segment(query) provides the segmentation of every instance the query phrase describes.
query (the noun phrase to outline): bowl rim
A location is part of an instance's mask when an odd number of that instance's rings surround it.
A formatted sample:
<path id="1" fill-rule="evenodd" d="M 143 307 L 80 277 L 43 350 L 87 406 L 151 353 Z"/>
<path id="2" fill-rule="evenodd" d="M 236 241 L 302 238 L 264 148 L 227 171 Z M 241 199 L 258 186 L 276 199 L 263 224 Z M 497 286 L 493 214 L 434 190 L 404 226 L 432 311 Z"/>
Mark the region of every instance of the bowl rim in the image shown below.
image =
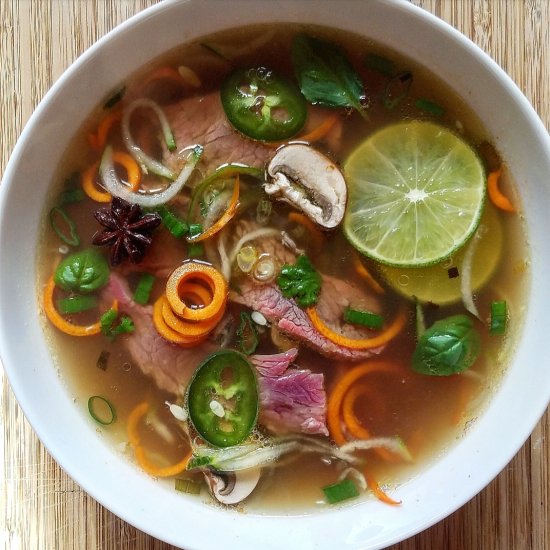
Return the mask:
<path id="1" fill-rule="evenodd" d="M 495 457 L 491 471 L 480 474 L 471 469 L 470 484 L 451 498 L 447 507 L 430 510 L 430 514 L 420 517 L 411 512 L 414 519 L 389 538 L 385 526 L 358 519 L 358 508 L 368 510 L 373 507 L 366 502 L 309 516 L 284 517 L 288 527 L 285 535 L 294 546 L 326 548 L 328 529 L 314 534 L 309 531 L 313 528 L 320 529 L 321 522 L 316 519 L 330 517 L 331 531 L 350 548 L 366 547 L 375 548 L 400 541 L 430 526 L 451 513 L 471 498 L 491 481 L 519 449 L 546 409 L 550 400 L 550 383 L 546 392 L 539 388 L 538 400 L 523 400 L 527 408 L 521 426 L 522 436 L 507 444 L 503 453 Z M 160 528 L 162 518 L 152 513 L 145 503 L 136 510 L 128 511 L 96 485 L 96 476 L 78 465 L 69 451 L 71 443 L 69 436 L 54 436 L 47 430 L 48 423 L 41 411 L 34 408 L 23 379 L 17 372 L 17 358 L 21 353 L 21 344 L 16 345 L 8 338 L 10 318 L 3 307 L 0 313 L 0 352 L 6 372 L 18 401 L 38 436 L 55 459 L 87 492 L 121 518 L 156 537 L 176 545 L 185 543 L 187 549 L 198 548 L 207 540 L 200 537 L 180 539 L 177 530 L 166 531 Z M 150 7 L 129 19 L 104 36 L 75 61 L 50 89 L 27 123 L 14 149 L 5 171 L 0 191 L 0 213 L 8 212 L 18 176 L 26 173 L 22 166 L 29 154 L 28 148 L 39 125 L 50 116 L 52 108 L 59 105 L 65 95 L 65 86 L 69 84 L 106 50 L 113 47 L 113 43 L 136 33 L 136 28 L 153 25 L 157 18 L 166 18 L 173 9 L 175 14 L 188 9 L 204 10 L 205 6 L 216 4 L 215 0 L 203 0 L 200 6 L 193 0 L 183 2 L 169 0 Z M 397 17 L 409 17 L 439 33 L 476 60 L 479 66 L 503 87 L 503 92 L 514 105 L 520 115 L 526 118 L 532 135 L 539 143 L 547 164 L 550 157 L 550 139 L 544 126 L 526 99 L 513 82 L 491 58 L 455 29 L 431 14 L 403 0 L 373 0 L 370 9 L 390 10 Z M 223 513 L 223 521 L 237 529 L 248 529 L 252 537 L 233 533 L 227 544 L 252 544 L 257 533 L 255 522 L 261 523 L 271 533 L 280 531 L 280 517 L 250 515 L 242 518 L 232 513 Z M 100 459 L 109 479 L 115 483 L 120 467 L 137 486 L 141 486 L 140 480 L 143 475 L 130 465 L 126 459 L 101 452 Z M 9 221 L 13 222 L 13 214 L 0 217 L 0 255 L 14 256 L 13 246 L 9 248 L 6 240 L 13 236 Z M 8 279 L 7 268 L 0 268 L 0 300 L 5 303 L 9 301 L 8 292 L 17 293 L 18 285 Z M 197 522 L 207 525 L 197 517 L 202 513 L 207 519 L 220 516 L 219 511 L 189 502 L 188 506 Z M 464 472 L 443 458 L 436 466 L 468 479 Z M 399 523 L 399 515 L 393 510 L 386 510 L 382 516 L 384 521 Z M 291 7 L 293 0 L 278 0 L 272 10 Z M 349 521 L 353 514 L 355 522 L 349 527 L 335 529 L 334 525 Z M 240 6 L 251 6 L 246 0 L 232 2 L 232 9 L 238 10 Z M 486 423 L 483 417 L 473 429 L 477 434 Z M 332 3 L 328 0 L 322 0 L 316 5 L 328 8 Z M 491 403 L 500 404 L 505 397 L 497 394 Z M 357 6 L 352 0 L 341 0 L 340 5 Z M 533 327 L 541 314 L 538 310 L 530 323 Z M 489 456 L 486 449 L 478 450 L 478 457 Z M 30 324 L 35 330 L 39 323 L 38 317 Z M 140 495 L 128 488 L 128 492 L 138 499 Z M 308 15 L 308 10 L 301 10 L 304 16 Z M 336 539 L 328 538 L 329 545 Z M 226 28 L 218 24 L 217 29 Z"/>

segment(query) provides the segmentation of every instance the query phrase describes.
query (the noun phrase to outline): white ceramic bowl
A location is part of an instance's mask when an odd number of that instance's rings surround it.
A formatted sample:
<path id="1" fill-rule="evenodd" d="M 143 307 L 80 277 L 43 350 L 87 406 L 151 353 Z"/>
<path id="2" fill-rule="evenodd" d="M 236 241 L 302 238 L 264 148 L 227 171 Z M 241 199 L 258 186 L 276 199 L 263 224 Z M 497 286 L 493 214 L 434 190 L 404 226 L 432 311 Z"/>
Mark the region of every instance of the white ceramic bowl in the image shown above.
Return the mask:
<path id="1" fill-rule="evenodd" d="M 2 360 L 19 403 L 42 441 L 60 464 L 86 491 L 124 520 L 161 539 L 190 550 L 197 548 L 318 548 L 379 548 L 409 537 L 445 517 L 475 495 L 503 468 L 525 441 L 550 400 L 550 375 L 546 328 L 550 326 L 548 278 L 550 249 L 547 245 L 550 223 L 547 206 L 550 202 L 550 140 L 542 124 L 520 91 L 495 63 L 453 28 L 403 0 L 346 1 L 322 0 L 315 2 L 291 0 L 251 1 L 191 0 L 158 4 L 121 25 L 84 54 L 56 83 L 32 116 L 15 149 L 0 189 L 0 345 Z M 239 514 L 198 503 L 145 476 L 97 436 L 93 425 L 77 412 L 51 361 L 40 326 L 35 299 L 35 254 L 39 220 L 48 185 L 67 143 L 92 107 L 129 73 L 176 44 L 225 28 L 266 21 L 288 21 L 327 25 L 363 34 L 426 64 L 466 98 L 482 120 L 518 182 L 531 246 L 531 289 L 526 298 L 528 310 L 519 347 L 501 385 L 484 414 L 454 448 L 424 472 L 399 488 L 402 507 L 384 506 L 374 499 L 342 508 L 296 517 Z"/>

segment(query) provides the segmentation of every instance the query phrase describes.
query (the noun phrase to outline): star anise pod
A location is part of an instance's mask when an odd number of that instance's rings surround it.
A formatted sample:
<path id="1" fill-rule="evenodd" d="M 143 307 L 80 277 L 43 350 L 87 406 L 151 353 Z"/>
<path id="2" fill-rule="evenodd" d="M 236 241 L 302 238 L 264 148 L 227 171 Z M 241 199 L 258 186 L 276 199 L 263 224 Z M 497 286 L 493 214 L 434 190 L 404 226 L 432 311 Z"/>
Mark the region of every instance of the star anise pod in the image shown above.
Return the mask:
<path id="1" fill-rule="evenodd" d="M 111 247 L 110 256 L 110 262 L 112 266 L 118 265 L 127 258 L 133 263 L 140 263 L 152 241 L 152 232 L 161 222 L 161 218 L 157 213 L 143 214 L 141 207 L 136 204 L 132 204 L 118 197 L 113 197 L 110 208 L 97 210 L 93 215 L 96 219 L 105 229 L 94 234 L 92 241 L 94 245 Z"/>

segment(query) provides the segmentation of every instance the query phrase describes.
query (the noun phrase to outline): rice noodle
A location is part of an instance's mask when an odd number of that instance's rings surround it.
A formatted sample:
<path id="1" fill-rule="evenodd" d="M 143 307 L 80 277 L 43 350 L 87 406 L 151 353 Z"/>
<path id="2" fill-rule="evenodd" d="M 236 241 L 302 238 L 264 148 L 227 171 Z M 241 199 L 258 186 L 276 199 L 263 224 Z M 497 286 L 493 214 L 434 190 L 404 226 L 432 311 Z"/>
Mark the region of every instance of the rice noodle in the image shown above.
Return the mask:
<path id="1" fill-rule="evenodd" d="M 480 239 L 481 234 L 478 230 L 470 242 L 464 255 L 460 270 L 461 276 L 460 285 L 462 300 L 466 310 L 483 322 L 474 301 L 472 289 L 472 279 L 473 257 Z"/>
<path id="2" fill-rule="evenodd" d="M 147 98 L 141 98 L 134 101 L 124 110 L 122 120 L 122 133 L 127 149 L 141 166 L 145 173 L 149 171 L 166 178 L 172 180 L 176 179 L 176 173 L 160 162 L 147 155 L 137 144 L 133 138 L 130 128 L 130 123 L 131 117 L 135 110 L 139 108 L 147 108 L 152 110 L 157 116 L 159 120 L 165 141 L 169 150 L 175 149 L 175 141 L 167 119 L 164 113 L 157 103 Z"/>
<path id="3" fill-rule="evenodd" d="M 367 450 L 377 448 L 384 448 L 398 455 L 405 460 L 412 461 L 412 457 L 402 439 L 398 437 L 373 437 L 365 440 L 355 440 L 344 444 L 340 447 L 340 451 L 344 453 L 351 453 L 357 450 Z"/>
<path id="4" fill-rule="evenodd" d="M 347 478 L 354 478 L 357 482 L 362 490 L 367 490 L 367 482 L 365 476 L 360 471 L 353 467 L 347 467 L 339 474 L 338 481 L 340 482 Z"/>
<path id="5" fill-rule="evenodd" d="M 117 196 L 131 203 L 147 207 L 153 207 L 161 205 L 174 198 L 183 187 L 192 173 L 202 154 L 203 148 L 199 145 L 195 145 L 192 150 L 183 168 L 175 181 L 162 191 L 153 193 L 135 193 L 128 187 L 121 182 L 116 173 L 112 157 L 112 150 L 111 146 L 106 147 L 101 160 L 100 167 L 100 173 L 103 185 L 113 196 Z"/>

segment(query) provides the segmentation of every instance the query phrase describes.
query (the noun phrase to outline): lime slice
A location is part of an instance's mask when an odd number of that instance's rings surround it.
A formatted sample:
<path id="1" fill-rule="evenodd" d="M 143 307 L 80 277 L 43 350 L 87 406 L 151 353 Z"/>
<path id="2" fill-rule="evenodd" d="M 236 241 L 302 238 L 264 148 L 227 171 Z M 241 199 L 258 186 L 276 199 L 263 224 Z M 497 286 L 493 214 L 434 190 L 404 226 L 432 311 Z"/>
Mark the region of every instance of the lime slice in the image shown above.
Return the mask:
<path id="1" fill-rule="evenodd" d="M 388 284 L 399 293 L 410 298 L 415 297 L 422 302 L 431 302 L 441 305 L 450 304 L 461 300 L 461 274 L 464 254 L 468 248 L 468 244 L 449 258 L 438 264 L 432 266 L 419 268 L 397 268 L 383 265 L 379 266 L 380 273 Z M 473 292 L 477 290 L 487 283 L 497 268 L 501 256 L 503 244 L 503 233 L 500 218 L 496 210 L 491 204 L 487 202 L 478 229 L 479 238 L 473 255 L 471 280 Z M 458 277 L 449 276 L 456 274 L 455 267 L 458 271 Z"/>
<path id="2" fill-rule="evenodd" d="M 423 121 L 411 121 L 391 125 L 376 132 L 355 149 L 344 164 L 344 171 L 348 188 L 348 204 L 344 222 L 344 231 L 351 244 L 361 252 L 379 262 L 399 267 L 415 267 L 432 265 L 445 259 L 462 246 L 473 233 L 478 225 L 485 198 L 485 172 L 481 161 L 473 149 L 453 132 L 437 124 Z"/>

